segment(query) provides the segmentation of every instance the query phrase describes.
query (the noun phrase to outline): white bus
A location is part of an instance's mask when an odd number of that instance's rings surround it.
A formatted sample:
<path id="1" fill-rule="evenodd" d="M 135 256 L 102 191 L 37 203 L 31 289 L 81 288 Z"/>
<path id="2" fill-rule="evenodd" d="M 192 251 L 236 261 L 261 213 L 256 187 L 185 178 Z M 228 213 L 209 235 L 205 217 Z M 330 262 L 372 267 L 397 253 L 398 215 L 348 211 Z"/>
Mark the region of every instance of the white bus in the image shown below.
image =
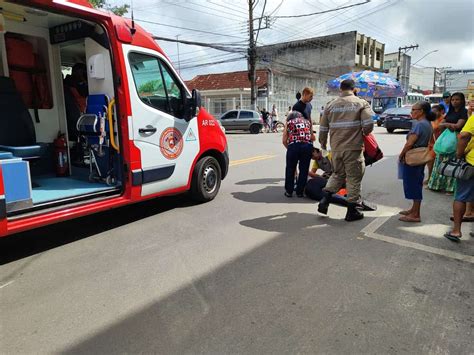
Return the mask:
<path id="1" fill-rule="evenodd" d="M 422 101 L 426 100 L 425 99 L 424 95 L 420 93 L 408 92 L 404 98 L 403 103 L 405 105 L 412 105 L 418 102 Z"/>
<path id="2" fill-rule="evenodd" d="M 425 95 L 425 101 L 429 102 L 431 105 L 438 104 L 443 100 L 442 94 L 438 93 L 437 94 L 433 94 Z"/>

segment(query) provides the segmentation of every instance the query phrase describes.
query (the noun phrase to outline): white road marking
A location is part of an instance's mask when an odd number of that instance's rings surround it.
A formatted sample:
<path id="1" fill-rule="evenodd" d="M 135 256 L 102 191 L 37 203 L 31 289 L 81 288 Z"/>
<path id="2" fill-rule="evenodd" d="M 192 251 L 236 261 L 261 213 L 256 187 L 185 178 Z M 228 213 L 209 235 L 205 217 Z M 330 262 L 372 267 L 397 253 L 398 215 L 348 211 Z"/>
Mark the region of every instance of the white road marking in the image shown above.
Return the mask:
<path id="1" fill-rule="evenodd" d="M 380 240 L 386 242 L 427 252 L 434 254 L 443 256 L 462 261 L 468 262 L 474 264 L 474 256 L 467 255 L 448 250 L 443 249 L 429 246 L 401 239 L 391 237 L 376 233 L 374 232 L 379 228 L 391 218 L 388 216 L 377 218 L 364 228 L 361 231 L 365 236 L 374 239 Z"/>
<path id="2" fill-rule="evenodd" d="M 2 285 L 0 285 L 0 289 L 1 289 L 13 283 L 15 281 L 13 280 L 10 281 Z"/>

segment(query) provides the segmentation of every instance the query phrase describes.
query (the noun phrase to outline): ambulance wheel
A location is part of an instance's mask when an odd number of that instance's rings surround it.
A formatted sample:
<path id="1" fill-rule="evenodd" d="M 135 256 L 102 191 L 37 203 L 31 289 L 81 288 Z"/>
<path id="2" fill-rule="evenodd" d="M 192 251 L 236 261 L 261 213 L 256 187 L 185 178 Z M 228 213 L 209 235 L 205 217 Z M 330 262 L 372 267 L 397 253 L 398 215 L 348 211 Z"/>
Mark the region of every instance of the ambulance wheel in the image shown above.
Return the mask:
<path id="1" fill-rule="evenodd" d="M 257 134 L 260 132 L 260 128 L 259 125 L 255 124 L 254 124 L 252 125 L 251 125 L 249 130 L 251 134 Z"/>
<path id="2" fill-rule="evenodd" d="M 198 202 L 208 202 L 215 198 L 219 190 L 221 182 L 221 170 L 218 161 L 213 157 L 207 156 L 200 159 L 195 166 L 192 179 L 191 190 L 190 190 L 192 199 Z"/>

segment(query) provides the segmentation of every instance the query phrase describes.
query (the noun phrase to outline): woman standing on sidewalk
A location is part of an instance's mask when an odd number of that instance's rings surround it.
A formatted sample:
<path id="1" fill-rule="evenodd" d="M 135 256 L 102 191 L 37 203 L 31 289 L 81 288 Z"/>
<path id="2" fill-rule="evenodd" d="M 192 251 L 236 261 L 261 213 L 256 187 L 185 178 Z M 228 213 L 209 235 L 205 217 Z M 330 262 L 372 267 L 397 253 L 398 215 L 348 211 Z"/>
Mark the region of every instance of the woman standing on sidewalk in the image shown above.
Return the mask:
<path id="1" fill-rule="evenodd" d="M 468 116 L 467 113 L 464 93 L 457 92 L 457 93 L 452 94 L 448 113 L 446 115 L 444 119 L 439 126 L 443 132 L 446 129 L 459 133 L 466 122 Z M 438 174 L 438 168 L 441 162 L 446 159 L 451 159 L 455 158 L 456 153 L 455 153 L 445 155 L 441 154 L 436 154 L 436 158 L 434 164 L 431 176 L 428 183 L 428 189 L 436 191 L 444 191 L 447 193 L 452 194 L 455 189 L 455 179 L 451 177 L 448 177 Z"/>
<path id="2" fill-rule="evenodd" d="M 465 180 L 461 179 L 457 179 L 457 186 L 453 206 L 453 218 L 454 224 L 452 230 L 444 235 L 449 240 L 458 242 L 462 236 L 461 225 L 466 216 L 465 214 L 467 205 L 469 204 L 471 208 L 474 201 L 474 179 Z M 456 155 L 457 159 L 464 159 L 474 169 L 474 115 L 471 115 L 459 136 Z"/>
<path id="3" fill-rule="evenodd" d="M 300 112 L 292 111 L 288 116 L 283 134 L 282 143 L 287 148 L 286 161 L 285 184 L 285 196 L 292 197 L 295 188 L 294 183 L 296 168 L 299 162 L 299 173 L 296 188 L 296 193 L 298 197 L 303 197 L 303 193 L 307 180 L 313 145 L 312 143 L 315 139 L 312 129 L 310 121 L 304 118 Z"/>
<path id="4" fill-rule="evenodd" d="M 435 114 L 436 118 L 435 120 L 431 122 L 433 130 L 433 134 L 430 140 L 429 147 L 431 153 L 434 159 L 436 158 L 436 154 L 433 148 L 436 140 L 440 135 L 442 131 L 439 126 L 443 121 L 445 117 L 445 109 L 443 105 L 439 104 L 432 107 L 432 112 Z M 424 184 L 427 185 L 431 177 L 433 170 L 434 160 L 427 163 L 428 173 L 427 179 L 425 180 Z"/>
<path id="5" fill-rule="evenodd" d="M 401 211 L 399 221 L 410 222 L 420 222 L 421 218 L 420 213 L 422 197 L 423 184 L 425 164 L 416 166 L 412 166 L 405 164 L 405 155 L 411 148 L 427 147 L 432 136 L 433 132 L 430 121 L 434 120 L 435 116 L 428 102 L 417 102 L 411 109 L 411 118 L 416 121 L 407 136 L 407 141 L 399 156 L 399 160 L 401 165 L 402 170 L 404 194 L 406 199 L 413 200 L 413 204 L 409 210 Z"/>

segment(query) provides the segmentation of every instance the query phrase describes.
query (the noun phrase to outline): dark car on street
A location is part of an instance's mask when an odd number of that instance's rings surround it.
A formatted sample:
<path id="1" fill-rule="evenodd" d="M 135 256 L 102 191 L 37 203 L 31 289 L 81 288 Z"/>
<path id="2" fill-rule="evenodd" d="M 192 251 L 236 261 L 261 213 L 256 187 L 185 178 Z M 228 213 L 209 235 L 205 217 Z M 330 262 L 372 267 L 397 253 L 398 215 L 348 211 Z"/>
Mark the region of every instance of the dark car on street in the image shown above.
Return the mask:
<path id="1" fill-rule="evenodd" d="M 224 113 L 219 119 L 219 120 L 226 131 L 239 130 L 243 130 L 248 131 L 253 134 L 258 134 L 261 130 L 263 126 L 263 121 L 261 117 L 260 113 L 252 110 L 246 110 L 243 109 L 239 110 L 231 110 Z"/>
<path id="2" fill-rule="evenodd" d="M 388 133 L 394 133 L 395 129 L 399 129 L 408 130 L 412 128 L 413 121 L 410 115 L 411 110 L 411 106 L 405 106 L 407 107 L 390 108 L 383 112 L 379 117 L 379 122 L 381 121 L 383 125 L 386 129 Z"/>

